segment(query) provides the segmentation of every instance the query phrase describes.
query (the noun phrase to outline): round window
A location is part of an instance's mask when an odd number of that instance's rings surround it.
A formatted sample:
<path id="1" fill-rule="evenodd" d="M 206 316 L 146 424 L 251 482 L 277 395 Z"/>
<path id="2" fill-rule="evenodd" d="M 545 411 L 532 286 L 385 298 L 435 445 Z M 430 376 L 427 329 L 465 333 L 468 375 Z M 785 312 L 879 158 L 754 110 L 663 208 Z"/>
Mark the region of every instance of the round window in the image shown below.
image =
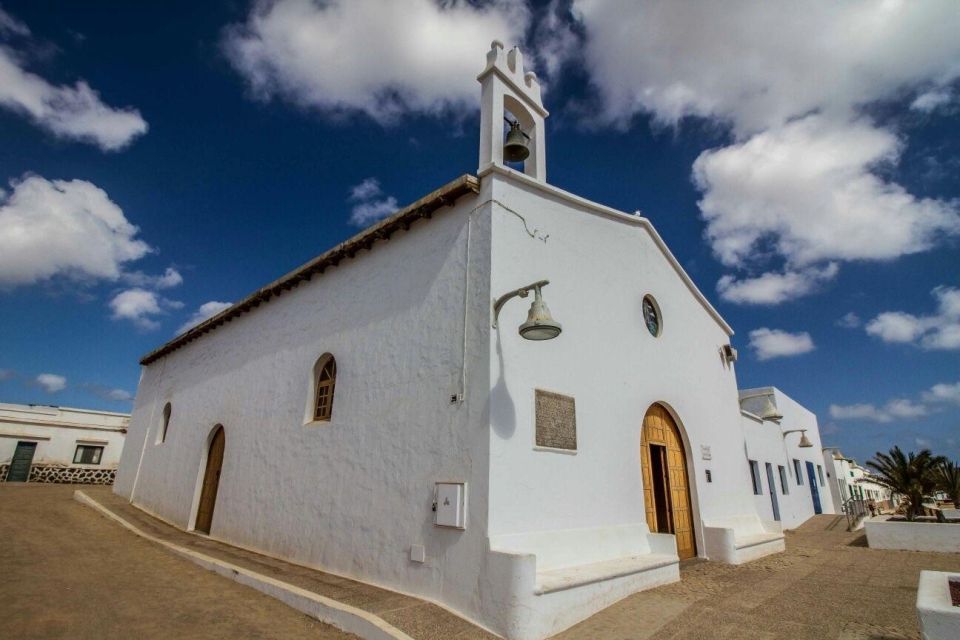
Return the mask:
<path id="1" fill-rule="evenodd" d="M 644 297 L 642 305 L 644 321 L 648 330 L 653 337 L 659 337 L 661 330 L 661 321 L 659 308 L 653 298 L 649 295 Z"/>

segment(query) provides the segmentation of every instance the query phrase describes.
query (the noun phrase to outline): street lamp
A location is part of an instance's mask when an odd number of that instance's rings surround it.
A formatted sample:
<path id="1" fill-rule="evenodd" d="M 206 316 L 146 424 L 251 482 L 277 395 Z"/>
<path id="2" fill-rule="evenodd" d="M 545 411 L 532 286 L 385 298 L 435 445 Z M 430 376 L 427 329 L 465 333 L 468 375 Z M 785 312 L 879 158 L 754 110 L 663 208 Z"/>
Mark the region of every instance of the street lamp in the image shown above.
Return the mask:
<path id="1" fill-rule="evenodd" d="M 809 448 L 813 447 L 812 442 L 807 438 L 806 433 L 806 429 L 793 429 L 782 432 L 782 434 L 785 439 L 788 434 L 796 432 L 800 432 L 801 436 L 798 447 L 803 448 Z"/>
<path id="2" fill-rule="evenodd" d="M 526 298 L 531 290 L 534 292 L 535 298 L 529 310 L 527 320 L 521 324 L 518 330 L 520 335 L 525 339 L 538 341 L 552 339 L 558 336 L 562 330 L 561 324 L 553 319 L 548 308 L 542 298 L 541 288 L 549 284 L 549 280 L 541 280 L 503 295 L 495 301 L 493 306 L 494 318 L 492 327 L 496 330 L 500 310 L 508 300 L 515 297 Z"/>

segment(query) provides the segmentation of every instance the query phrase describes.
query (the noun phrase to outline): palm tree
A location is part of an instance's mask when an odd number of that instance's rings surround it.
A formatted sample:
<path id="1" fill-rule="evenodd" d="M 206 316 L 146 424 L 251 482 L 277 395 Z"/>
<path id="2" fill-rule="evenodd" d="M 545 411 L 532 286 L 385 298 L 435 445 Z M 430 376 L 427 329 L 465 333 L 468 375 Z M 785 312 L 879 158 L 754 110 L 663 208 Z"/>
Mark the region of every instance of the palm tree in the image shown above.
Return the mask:
<path id="1" fill-rule="evenodd" d="M 937 469 L 938 489 L 944 491 L 951 499 L 955 508 L 960 508 L 960 467 L 956 462 L 943 459 Z"/>
<path id="2" fill-rule="evenodd" d="M 924 496 L 936 491 L 939 476 L 938 468 L 944 458 L 933 456 L 929 450 L 925 449 L 916 454 L 912 452 L 906 454 L 896 445 L 888 454 L 877 452 L 875 458 L 865 463 L 876 472 L 874 480 L 908 499 L 906 515 L 908 521 L 913 521 L 920 511 Z"/>

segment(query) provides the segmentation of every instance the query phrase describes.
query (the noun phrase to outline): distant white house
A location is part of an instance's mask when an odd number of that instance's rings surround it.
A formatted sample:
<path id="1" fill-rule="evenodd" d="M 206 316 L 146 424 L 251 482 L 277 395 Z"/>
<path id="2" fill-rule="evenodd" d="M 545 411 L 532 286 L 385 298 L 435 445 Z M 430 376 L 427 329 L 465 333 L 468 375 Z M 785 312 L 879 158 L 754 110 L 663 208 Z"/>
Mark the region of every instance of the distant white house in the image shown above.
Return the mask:
<path id="1" fill-rule="evenodd" d="M 481 135 L 478 174 L 462 176 L 259 290 L 147 355 L 114 491 L 175 525 L 265 553 L 433 600 L 507 638 L 533 640 L 548 637 L 635 591 L 679 580 L 679 561 L 693 556 L 737 564 L 784 549 L 783 526 L 795 526 L 817 511 L 833 512 L 833 499 L 824 485 L 817 418 L 774 387 L 738 392 L 731 329 L 685 272 L 648 219 L 586 200 L 546 183 L 544 108 L 536 75 L 525 70 L 520 51 L 494 43 L 481 74 Z M 515 123 L 505 141 L 504 117 Z"/>
<path id="2" fill-rule="evenodd" d="M 869 471 L 858 464 L 856 460 L 844 456 L 838 447 L 828 447 L 823 449 L 823 458 L 831 479 L 830 488 L 833 495 L 835 504 L 839 507 L 849 500 L 853 499 L 865 501 L 873 501 L 880 509 L 892 509 L 896 507 L 892 498 L 892 491 L 874 481 Z"/>
<path id="3" fill-rule="evenodd" d="M 129 414 L 43 405 L 0 404 L 0 481 L 15 482 L 113 484 L 130 418 Z"/>

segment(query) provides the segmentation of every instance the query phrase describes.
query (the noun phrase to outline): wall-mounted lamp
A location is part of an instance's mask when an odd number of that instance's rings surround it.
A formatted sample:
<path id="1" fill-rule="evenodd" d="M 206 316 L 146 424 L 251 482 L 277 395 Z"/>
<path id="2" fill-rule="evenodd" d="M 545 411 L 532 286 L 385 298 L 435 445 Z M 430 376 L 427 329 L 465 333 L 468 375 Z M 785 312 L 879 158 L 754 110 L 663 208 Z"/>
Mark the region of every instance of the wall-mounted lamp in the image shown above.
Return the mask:
<path id="1" fill-rule="evenodd" d="M 503 295 L 495 301 L 493 306 L 494 318 L 492 327 L 496 329 L 500 310 L 508 300 L 515 297 L 526 298 L 531 290 L 535 292 L 535 298 L 528 313 L 528 318 L 519 328 L 519 334 L 524 338 L 530 340 L 547 340 L 557 337 L 562 331 L 562 325 L 553 319 L 548 308 L 542 299 L 541 288 L 549 284 L 549 280 L 541 280 Z"/>
<path id="2" fill-rule="evenodd" d="M 785 439 L 788 434 L 797 432 L 801 433 L 801 437 L 798 446 L 801 448 L 809 448 L 813 447 L 812 442 L 807 438 L 806 433 L 806 429 L 792 429 L 783 432 L 782 434 Z"/>
<path id="3" fill-rule="evenodd" d="M 738 357 L 738 352 L 736 348 L 729 344 L 721 346 L 721 352 L 722 356 L 727 363 L 733 363 L 737 361 Z"/>
<path id="4" fill-rule="evenodd" d="M 778 422 L 783 419 L 783 416 L 774 404 L 771 395 L 767 395 L 765 398 L 765 402 L 760 416 L 763 420 Z"/>

